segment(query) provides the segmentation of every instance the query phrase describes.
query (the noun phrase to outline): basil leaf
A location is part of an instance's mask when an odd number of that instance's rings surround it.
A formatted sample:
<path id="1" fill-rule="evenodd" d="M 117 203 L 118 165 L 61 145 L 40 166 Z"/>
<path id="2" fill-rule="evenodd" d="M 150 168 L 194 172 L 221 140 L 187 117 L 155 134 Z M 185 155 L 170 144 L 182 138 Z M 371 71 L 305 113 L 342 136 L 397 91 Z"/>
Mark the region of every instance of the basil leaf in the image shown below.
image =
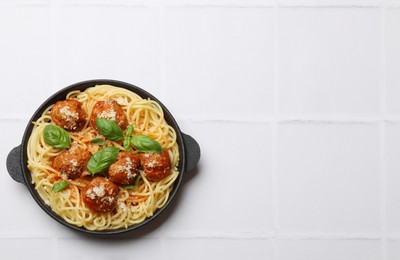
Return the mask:
<path id="1" fill-rule="evenodd" d="M 144 135 L 135 135 L 131 138 L 131 142 L 136 148 L 137 149 L 142 152 L 147 152 L 162 153 L 162 147 L 159 142 L 148 136 Z"/>
<path id="2" fill-rule="evenodd" d="M 125 138 L 123 144 L 124 147 L 127 152 L 129 151 L 130 147 L 130 139 L 126 138 Z"/>
<path id="3" fill-rule="evenodd" d="M 116 122 L 117 121 L 97 117 L 96 120 L 96 124 L 97 128 L 103 136 L 112 141 L 118 141 L 123 139 L 123 132 Z"/>
<path id="4" fill-rule="evenodd" d="M 98 146 L 103 145 L 105 144 L 105 141 L 101 138 L 97 137 L 99 138 L 93 138 L 90 142 L 94 145 L 100 145 Z"/>
<path id="5" fill-rule="evenodd" d="M 127 128 L 125 135 L 125 136 L 123 144 L 126 151 L 129 151 L 130 147 L 130 137 L 132 134 L 134 130 L 134 126 L 133 125 L 129 125 Z"/>
<path id="6" fill-rule="evenodd" d="M 108 146 L 100 150 L 94 154 L 92 156 L 88 162 L 86 168 L 87 166 L 88 171 L 93 175 L 97 173 L 101 172 L 107 169 L 112 163 L 116 161 L 119 152 L 118 148 L 112 146 Z"/>
<path id="7" fill-rule="evenodd" d="M 128 137 L 129 138 L 132 134 L 134 130 L 134 126 L 133 125 L 129 125 L 127 128 L 126 133 L 126 137 Z"/>
<path id="8" fill-rule="evenodd" d="M 63 149 L 65 148 L 69 148 L 71 141 L 71 139 L 67 131 L 60 127 L 52 124 L 48 124 L 50 125 L 46 125 L 43 131 L 43 133 L 44 141 L 49 145 L 55 148 Z"/>
<path id="9" fill-rule="evenodd" d="M 69 183 L 65 181 L 62 181 L 55 183 L 52 188 L 53 191 L 55 192 L 59 192 L 63 190 L 69 186 Z"/>
<path id="10" fill-rule="evenodd" d="M 137 178 L 135 182 L 135 185 L 129 185 L 124 187 L 124 189 L 128 190 L 130 189 L 134 189 L 138 188 L 139 181 L 141 178 L 141 176 L 137 177 Z"/>

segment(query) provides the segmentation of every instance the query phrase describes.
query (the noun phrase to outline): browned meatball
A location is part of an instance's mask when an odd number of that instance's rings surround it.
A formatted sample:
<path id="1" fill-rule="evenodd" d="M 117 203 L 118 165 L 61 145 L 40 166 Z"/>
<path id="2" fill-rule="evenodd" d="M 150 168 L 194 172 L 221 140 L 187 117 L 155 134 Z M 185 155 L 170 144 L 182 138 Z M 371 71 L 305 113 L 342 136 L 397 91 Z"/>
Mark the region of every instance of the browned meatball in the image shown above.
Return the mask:
<path id="1" fill-rule="evenodd" d="M 127 185 L 134 184 L 136 179 L 139 175 L 139 157 L 140 156 L 125 152 L 120 152 L 117 158 L 117 161 L 110 166 L 108 171 L 109 179 L 114 183 L 120 185 Z"/>
<path id="2" fill-rule="evenodd" d="M 127 124 L 127 119 L 125 114 L 121 106 L 115 101 L 98 101 L 94 106 L 92 112 L 90 120 L 90 125 L 93 129 L 97 129 L 96 125 L 96 121 L 95 123 L 97 117 L 116 121 L 119 126 L 123 129 L 126 129 L 128 122 Z"/>
<path id="3" fill-rule="evenodd" d="M 73 179 L 77 178 L 81 176 L 82 172 L 86 170 L 86 166 L 91 156 L 90 152 L 83 148 L 76 147 L 72 147 L 71 149 L 65 151 L 56 157 L 55 158 L 52 165 L 54 169 L 60 172 L 61 176 L 65 179 Z"/>
<path id="4" fill-rule="evenodd" d="M 69 100 L 58 101 L 52 108 L 50 113 L 52 121 L 57 125 L 63 128 L 68 131 L 77 132 L 81 130 L 84 126 L 86 122 L 86 114 L 82 108 L 82 104 L 76 100 L 68 99 Z"/>
<path id="5" fill-rule="evenodd" d="M 109 212 L 113 210 L 117 204 L 117 196 L 119 192 L 118 186 L 110 181 L 103 177 L 95 177 L 90 183 L 83 188 L 82 193 L 82 197 L 84 202 L 86 206 L 92 210 L 100 212 Z"/>
<path id="6" fill-rule="evenodd" d="M 140 154 L 140 162 L 143 169 L 144 175 L 148 180 L 153 181 L 159 181 L 163 179 L 168 176 L 171 172 L 171 165 L 169 156 L 168 152 L 165 149 L 162 154 L 151 153 L 146 153 Z"/>

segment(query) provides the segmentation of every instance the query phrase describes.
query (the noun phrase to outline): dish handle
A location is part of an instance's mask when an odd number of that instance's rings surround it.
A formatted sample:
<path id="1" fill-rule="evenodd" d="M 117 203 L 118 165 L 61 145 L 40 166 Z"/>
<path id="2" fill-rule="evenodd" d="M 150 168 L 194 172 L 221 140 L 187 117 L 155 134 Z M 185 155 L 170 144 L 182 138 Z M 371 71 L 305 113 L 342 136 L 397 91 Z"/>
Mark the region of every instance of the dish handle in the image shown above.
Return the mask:
<path id="1" fill-rule="evenodd" d="M 7 170 L 12 179 L 13 179 L 17 182 L 21 183 L 25 183 L 23 176 L 23 172 L 21 164 L 21 145 L 19 145 L 11 150 L 7 157 L 6 164 Z"/>
<path id="2" fill-rule="evenodd" d="M 186 156 L 187 162 L 185 171 L 189 171 L 195 168 L 200 159 L 201 154 L 200 147 L 196 140 L 192 137 L 191 136 L 184 133 L 182 133 L 183 139 L 184 145 L 185 143 L 186 152 Z"/>

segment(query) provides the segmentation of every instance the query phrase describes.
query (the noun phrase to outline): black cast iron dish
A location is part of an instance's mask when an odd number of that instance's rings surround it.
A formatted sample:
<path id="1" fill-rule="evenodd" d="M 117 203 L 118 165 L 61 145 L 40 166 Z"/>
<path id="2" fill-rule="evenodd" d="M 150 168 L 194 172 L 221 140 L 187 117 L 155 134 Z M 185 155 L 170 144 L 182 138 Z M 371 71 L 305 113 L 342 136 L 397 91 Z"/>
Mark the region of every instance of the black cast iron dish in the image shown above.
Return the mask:
<path id="1" fill-rule="evenodd" d="M 16 181 L 25 184 L 35 200 L 44 211 L 54 219 L 60 223 L 72 229 L 89 234 L 100 235 L 110 235 L 128 232 L 139 228 L 147 224 L 157 218 L 171 203 L 176 196 L 180 188 L 185 172 L 192 170 L 196 165 L 200 158 L 200 148 L 198 144 L 192 137 L 181 132 L 171 113 L 167 109 L 158 99 L 139 87 L 121 81 L 109 80 L 90 80 L 88 81 L 80 82 L 67 87 L 59 91 L 45 101 L 37 110 L 29 121 L 22 139 L 22 144 L 14 148 L 9 154 L 7 158 L 7 169 L 11 177 Z M 154 213 L 152 217 L 148 218 L 140 224 L 121 229 L 102 231 L 92 231 L 68 223 L 54 212 L 42 200 L 32 184 L 31 174 L 27 167 L 27 144 L 33 128 L 32 122 L 37 120 L 42 114 L 46 108 L 60 100 L 64 100 L 69 92 L 75 90 L 83 91 L 91 86 L 106 84 L 127 89 L 137 94 L 143 98 L 149 98 L 159 103 L 164 111 L 164 116 L 168 124 L 174 128 L 177 134 L 177 141 L 180 153 L 179 170 L 179 176 L 175 183 L 169 199 L 165 206 Z"/>

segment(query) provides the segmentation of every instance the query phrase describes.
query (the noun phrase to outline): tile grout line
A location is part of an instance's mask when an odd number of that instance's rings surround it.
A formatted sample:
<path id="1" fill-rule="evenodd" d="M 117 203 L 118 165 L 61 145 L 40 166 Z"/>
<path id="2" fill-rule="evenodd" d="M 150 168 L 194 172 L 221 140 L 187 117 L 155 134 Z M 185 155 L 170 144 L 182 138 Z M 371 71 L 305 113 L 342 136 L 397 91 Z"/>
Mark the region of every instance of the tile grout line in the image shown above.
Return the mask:
<path id="1" fill-rule="evenodd" d="M 260 0 L 254 1 L 234 1 L 234 0 L 215 3 L 215 1 L 165 1 L 159 1 L 151 2 L 144 0 L 130 2 L 120 1 L 109 3 L 105 3 L 93 1 L 90 1 L 86 3 L 71 3 L 65 2 L 57 3 L 54 1 L 31 3 L 18 3 L 10 2 L 0 3 L 0 6 L 43 6 L 47 5 L 70 6 L 102 6 L 106 7 L 115 6 L 125 7 L 129 6 L 138 7 L 164 7 L 168 6 L 175 7 L 218 7 L 222 8 L 227 7 L 273 7 L 277 5 L 280 7 L 301 7 L 312 8 L 325 7 L 329 8 L 342 7 L 349 8 L 378 7 L 380 3 L 366 3 L 361 0 L 350 3 L 332 1 L 324 3 L 319 3 L 311 1 L 307 3 L 276 3 L 279 1 L 264 1 Z"/>
<path id="2" fill-rule="evenodd" d="M 386 8 L 385 4 L 385 0 L 381 0 L 382 2 L 380 9 L 380 43 L 380 83 L 379 81 L 380 87 L 380 104 L 381 116 L 382 114 L 385 118 L 387 114 L 386 99 L 387 95 L 386 88 L 386 50 L 385 46 L 386 42 L 385 38 L 386 32 L 385 27 L 386 19 L 385 12 Z"/>
<path id="3" fill-rule="evenodd" d="M 328 233 L 324 232 L 318 233 L 303 233 L 299 234 L 293 233 L 280 233 L 278 238 L 274 233 L 269 234 L 261 233 L 224 233 L 218 232 L 216 233 L 206 233 L 202 234 L 184 233 L 180 233 L 176 234 L 172 233 L 165 235 L 164 239 L 181 239 L 185 238 L 190 239 L 199 239 L 206 238 L 215 239 L 256 240 L 264 240 L 276 242 L 283 241 L 293 240 L 300 241 L 312 240 L 337 241 L 345 240 L 350 241 L 382 241 L 382 235 L 373 233 L 369 234 L 350 234 L 346 232 L 340 234 L 336 233 Z M 400 234 L 391 237 L 391 239 L 396 241 L 400 241 Z"/>
<path id="4" fill-rule="evenodd" d="M 54 234 L 51 239 L 52 249 L 52 259 L 55 260 L 59 259 L 58 256 L 59 255 L 58 252 L 58 239 Z"/>
<path id="5" fill-rule="evenodd" d="M 56 89 L 57 81 L 56 71 L 55 69 L 57 65 L 56 56 L 57 58 L 56 51 L 56 41 L 55 37 L 56 27 L 55 22 L 56 24 L 56 6 L 52 3 L 51 2 L 49 6 L 50 10 L 51 26 L 50 30 L 51 40 L 51 85 L 51 89 Z"/>
<path id="6" fill-rule="evenodd" d="M 300 241 L 314 240 L 333 241 L 341 241 L 345 240 L 350 241 L 382 241 L 382 235 L 373 233 L 369 234 L 350 234 L 347 232 L 333 234 L 324 232 L 318 233 L 312 233 L 290 234 L 280 233 L 279 238 L 277 238 L 274 234 L 256 233 L 224 233 L 219 232 L 215 233 L 171 233 L 160 236 L 153 237 L 151 238 L 159 239 L 160 243 L 166 243 L 170 239 L 201 239 L 205 238 L 216 239 L 249 240 L 287 241 L 291 240 Z M 54 241 L 58 246 L 59 239 L 73 238 L 69 236 L 59 236 L 55 235 L 49 236 L 39 236 L 35 234 L 31 235 L 22 234 L 14 235 L 0 235 L 0 239 L 46 239 L 50 240 L 54 239 Z M 388 241 L 393 241 L 400 242 L 400 233 L 395 235 L 390 235 L 386 236 Z"/>
<path id="7" fill-rule="evenodd" d="M 279 98 L 278 85 L 279 87 L 278 66 L 279 53 L 278 50 L 278 33 L 279 25 L 278 27 L 279 13 L 279 6 L 276 4 L 274 8 L 273 31 L 273 115 L 271 129 L 271 151 L 272 163 L 271 167 L 272 175 L 272 198 L 273 202 L 272 206 L 273 218 L 273 226 L 274 238 L 273 243 L 274 259 L 279 260 L 279 232 L 280 228 L 279 223 L 279 194 L 278 161 L 278 116 L 279 106 L 278 102 Z"/>
<path id="8" fill-rule="evenodd" d="M 159 25 L 160 33 L 159 31 L 160 37 L 160 87 L 162 95 L 165 100 L 167 99 L 167 92 L 168 94 L 166 80 L 167 79 L 166 72 L 166 45 L 165 47 L 166 41 L 166 34 L 165 19 L 166 7 L 162 6 L 160 6 L 160 12 Z"/>
<path id="9" fill-rule="evenodd" d="M 164 234 L 164 236 L 160 236 L 159 239 L 161 250 L 162 253 L 163 251 L 163 254 L 167 254 L 168 253 L 167 248 L 167 238 Z"/>
<path id="10" fill-rule="evenodd" d="M 382 259 L 387 260 L 387 245 L 386 224 L 386 217 L 387 213 L 386 208 L 386 189 L 387 185 L 386 176 L 386 168 L 385 164 L 386 154 L 385 150 L 386 146 L 386 127 L 384 123 L 380 123 L 379 128 L 379 155 L 380 167 L 379 171 L 380 177 L 380 187 L 381 191 L 380 198 L 380 202 L 381 232 Z"/>
<path id="11" fill-rule="evenodd" d="M 382 257 L 383 260 L 388 260 L 387 247 L 387 240 L 388 242 L 386 231 L 386 218 L 387 212 L 386 197 L 387 193 L 386 190 L 387 186 L 386 173 L 386 167 L 385 163 L 386 157 L 386 125 L 384 121 L 379 122 L 379 138 L 380 176 L 380 180 L 381 196 L 380 200 L 381 204 L 381 229 L 382 235 L 381 239 Z M 386 107 L 386 65 L 385 32 L 385 0 L 381 0 L 380 13 L 380 80 L 380 105 L 381 115 L 386 115 L 387 110 Z"/>

